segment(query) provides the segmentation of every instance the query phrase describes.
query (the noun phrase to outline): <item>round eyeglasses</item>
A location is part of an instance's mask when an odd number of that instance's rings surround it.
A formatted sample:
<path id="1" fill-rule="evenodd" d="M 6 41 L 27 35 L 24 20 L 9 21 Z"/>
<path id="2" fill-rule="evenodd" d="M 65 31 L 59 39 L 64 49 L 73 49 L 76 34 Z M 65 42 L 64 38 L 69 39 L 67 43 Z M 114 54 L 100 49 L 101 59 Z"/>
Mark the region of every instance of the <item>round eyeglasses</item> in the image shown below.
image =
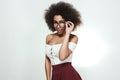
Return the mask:
<path id="1" fill-rule="evenodd" d="M 53 21 L 54 26 L 58 26 L 58 25 L 62 27 L 64 27 L 65 23 L 65 21 L 63 20 L 59 21 Z"/>

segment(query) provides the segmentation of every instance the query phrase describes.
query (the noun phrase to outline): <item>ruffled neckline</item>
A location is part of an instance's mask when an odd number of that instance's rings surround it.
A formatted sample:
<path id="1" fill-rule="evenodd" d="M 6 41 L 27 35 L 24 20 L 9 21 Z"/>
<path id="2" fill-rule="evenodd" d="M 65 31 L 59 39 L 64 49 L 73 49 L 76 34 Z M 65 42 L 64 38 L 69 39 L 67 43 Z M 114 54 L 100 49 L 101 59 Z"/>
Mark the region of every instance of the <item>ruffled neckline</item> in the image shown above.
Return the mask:
<path id="1" fill-rule="evenodd" d="M 62 45 L 62 43 L 56 43 L 58 44 L 53 44 L 49 45 L 51 44 L 45 44 L 48 46 L 53 46 Z M 69 44 L 72 44 L 77 45 L 77 44 L 73 42 L 69 42 Z"/>

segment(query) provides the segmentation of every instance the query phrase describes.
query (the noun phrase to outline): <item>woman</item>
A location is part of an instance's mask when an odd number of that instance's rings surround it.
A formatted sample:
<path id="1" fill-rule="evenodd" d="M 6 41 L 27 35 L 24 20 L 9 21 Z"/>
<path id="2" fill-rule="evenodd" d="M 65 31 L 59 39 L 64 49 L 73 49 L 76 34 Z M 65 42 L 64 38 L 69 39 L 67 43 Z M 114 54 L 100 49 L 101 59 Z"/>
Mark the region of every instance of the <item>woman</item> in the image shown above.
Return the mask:
<path id="1" fill-rule="evenodd" d="M 59 2 L 55 4 L 52 4 L 46 11 L 45 15 L 45 19 L 49 29 L 55 33 L 47 35 L 46 40 L 46 45 L 45 49 L 46 53 L 45 63 L 46 75 L 46 79 L 49 80 L 78 80 L 82 80 L 80 76 L 76 70 L 72 67 L 71 63 L 73 52 L 76 46 L 78 41 L 78 37 L 75 35 L 70 33 L 73 31 L 77 28 L 77 26 L 81 24 L 81 20 L 80 19 L 81 17 L 79 13 L 71 4 L 64 2 Z"/>

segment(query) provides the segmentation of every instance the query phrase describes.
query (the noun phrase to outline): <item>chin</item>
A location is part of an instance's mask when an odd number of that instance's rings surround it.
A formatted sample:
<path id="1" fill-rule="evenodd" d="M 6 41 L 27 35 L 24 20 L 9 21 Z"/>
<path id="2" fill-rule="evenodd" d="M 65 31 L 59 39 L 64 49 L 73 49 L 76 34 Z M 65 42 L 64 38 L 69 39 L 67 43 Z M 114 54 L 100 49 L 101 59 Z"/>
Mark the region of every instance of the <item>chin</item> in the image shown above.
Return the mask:
<path id="1" fill-rule="evenodd" d="M 63 35 L 63 33 L 61 32 L 57 32 L 58 35 Z"/>
<path id="2" fill-rule="evenodd" d="M 56 34 L 62 35 L 64 33 L 58 33 Z"/>

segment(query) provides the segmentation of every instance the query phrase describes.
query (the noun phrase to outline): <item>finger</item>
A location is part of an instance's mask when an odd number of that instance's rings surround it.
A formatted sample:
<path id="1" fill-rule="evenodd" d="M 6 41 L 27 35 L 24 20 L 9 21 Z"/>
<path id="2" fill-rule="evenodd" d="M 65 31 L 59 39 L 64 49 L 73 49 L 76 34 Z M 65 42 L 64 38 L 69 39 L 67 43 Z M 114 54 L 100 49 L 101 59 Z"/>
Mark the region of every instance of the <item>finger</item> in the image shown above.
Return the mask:
<path id="1" fill-rule="evenodd" d="M 66 27 L 69 28 L 71 27 L 71 23 L 67 21 L 66 23 Z"/>
<path id="2" fill-rule="evenodd" d="M 69 23 L 68 22 L 68 26 L 70 29 L 72 25 Z"/>
<path id="3" fill-rule="evenodd" d="M 66 28 L 69 28 L 68 23 L 67 21 L 65 24 Z"/>
<path id="4" fill-rule="evenodd" d="M 70 21 L 68 21 L 66 22 L 70 25 L 68 26 L 74 26 L 74 23 Z"/>

